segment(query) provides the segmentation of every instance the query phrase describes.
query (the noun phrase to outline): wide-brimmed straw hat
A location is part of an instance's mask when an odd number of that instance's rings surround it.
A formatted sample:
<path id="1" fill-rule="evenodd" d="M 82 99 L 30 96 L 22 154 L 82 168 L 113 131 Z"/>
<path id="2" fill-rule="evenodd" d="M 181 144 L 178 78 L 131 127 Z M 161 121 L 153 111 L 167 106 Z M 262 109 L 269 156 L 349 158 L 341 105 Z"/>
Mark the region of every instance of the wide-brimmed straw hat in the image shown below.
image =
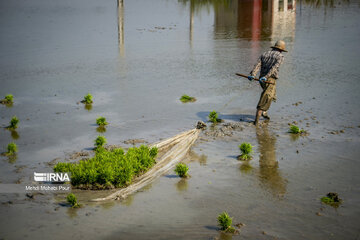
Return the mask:
<path id="1" fill-rule="evenodd" d="M 280 50 L 285 52 L 289 52 L 285 49 L 285 42 L 282 40 L 278 40 L 273 47 L 272 45 L 271 48 L 279 49 Z"/>

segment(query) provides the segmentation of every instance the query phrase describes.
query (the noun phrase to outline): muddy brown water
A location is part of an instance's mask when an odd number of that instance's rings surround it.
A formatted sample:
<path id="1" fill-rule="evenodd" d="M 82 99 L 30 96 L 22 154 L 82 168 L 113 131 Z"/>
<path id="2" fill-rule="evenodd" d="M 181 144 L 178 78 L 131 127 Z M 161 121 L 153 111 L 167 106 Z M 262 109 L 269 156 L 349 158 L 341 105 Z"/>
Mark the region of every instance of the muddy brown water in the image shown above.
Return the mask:
<path id="1" fill-rule="evenodd" d="M 191 178 L 184 181 L 170 172 L 139 192 L 122 201 L 97 204 L 84 201 L 100 193 L 82 192 L 83 208 L 73 209 L 63 206 L 64 195 L 36 195 L 30 200 L 24 193 L 0 194 L 0 239 L 70 238 L 111 239 L 355 239 L 359 237 L 360 196 L 359 157 L 360 114 L 358 96 L 360 89 L 358 69 L 360 33 L 358 26 L 360 20 L 359 1 L 335 1 L 333 6 L 312 4 L 312 1 L 288 1 L 288 7 L 276 6 L 275 1 L 225 1 L 225 5 L 215 1 L 198 2 L 194 1 L 134 0 L 118 5 L 116 1 L 46 1 L 0 0 L 0 98 L 10 93 L 14 95 L 13 106 L 0 106 L 0 125 L 5 127 L 14 114 L 21 120 L 16 133 L 0 128 L 0 146 L 3 152 L 9 142 L 15 141 L 20 151 L 15 158 L 0 157 L 0 184 L 30 184 L 33 180 L 33 173 L 52 171 L 48 163 L 56 158 L 65 159 L 73 152 L 91 149 L 97 134 L 95 121 L 98 116 L 105 116 L 109 124 L 104 134 L 110 144 L 121 144 L 128 139 L 142 139 L 151 144 L 192 128 L 198 120 L 205 120 L 210 111 L 217 110 L 224 122 L 236 122 L 242 119 L 243 130 L 222 138 L 202 135 L 185 161 L 189 164 Z M 261 87 L 235 76 L 235 72 L 248 73 L 259 55 L 280 37 L 286 41 L 289 52 L 285 54 L 285 62 L 281 68 L 277 91 L 278 98 L 269 111 L 272 120 L 256 129 L 251 123 Z M 227 211 L 235 223 L 244 223 L 239 235 L 230 236 L 218 233 L 216 218 L 222 211 Z M 253 159 L 247 163 L 235 160 L 239 154 L 238 145 L 246 140 L 254 146 Z M 337 192 L 344 201 L 338 209 L 320 204 L 320 198 L 329 192 Z M 294 122 L 309 132 L 309 136 L 295 137 L 287 133 L 289 123 Z M 92 107 L 86 109 L 83 104 L 76 104 L 89 92 L 95 97 Z M 184 104 L 178 100 L 184 94 L 196 97 L 197 102 Z"/>

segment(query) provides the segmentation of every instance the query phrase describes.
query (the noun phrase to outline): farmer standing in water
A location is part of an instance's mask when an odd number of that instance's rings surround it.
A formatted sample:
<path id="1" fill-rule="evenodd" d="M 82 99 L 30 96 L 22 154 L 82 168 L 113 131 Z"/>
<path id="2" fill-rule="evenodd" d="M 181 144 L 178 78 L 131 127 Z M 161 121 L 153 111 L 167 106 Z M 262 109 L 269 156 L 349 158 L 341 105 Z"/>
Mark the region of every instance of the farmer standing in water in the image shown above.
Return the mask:
<path id="1" fill-rule="evenodd" d="M 272 48 L 272 49 L 262 54 L 258 60 L 257 64 L 256 64 L 248 77 L 250 81 L 254 80 L 254 79 L 260 69 L 260 77 L 259 82 L 263 90 L 260 97 L 257 107 L 254 124 L 257 125 L 259 120 L 260 116 L 262 116 L 267 119 L 271 119 L 270 118 L 267 113 L 272 101 L 276 101 L 276 81 L 278 77 L 279 68 L 282 63 L 284 59 L 282 52 L 287 52 L 285 49 L 285 42 L 279 39 Z"/>

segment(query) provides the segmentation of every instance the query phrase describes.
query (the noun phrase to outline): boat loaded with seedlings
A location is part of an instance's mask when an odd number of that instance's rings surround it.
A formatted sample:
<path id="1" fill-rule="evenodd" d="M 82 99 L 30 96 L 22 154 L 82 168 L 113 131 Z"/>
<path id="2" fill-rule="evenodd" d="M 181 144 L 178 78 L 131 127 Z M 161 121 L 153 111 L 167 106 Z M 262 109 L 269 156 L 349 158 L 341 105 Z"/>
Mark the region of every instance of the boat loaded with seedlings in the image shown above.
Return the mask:
<path id="1" fill-rule="evenodd" d="M 205 127 L 201 124 L 198 124 L 197 128 L 185 132 L 155 144 L 148 146 L 142 145 L 139 147 L 130 148 L 126 151 L 121 148 L 106 149 L 100 143 L 95 150 L 95 155 L 89 159 L 84 159 L 74 163 L 64 162 L 57 163 L 54 168 L 54 172 L 67 172 L 71 173 L 71 183 L 75 188 L 96 190 L 101 189 L 121 188 L 119 190 L 105 197 L 92 200 L 94 201 L 113 200 L 126 198 L 130 194 L 144 187 L 171 169 L 184 158 L 192 145 L 196 140 L 200 132 L 200 128 Z M 101 139 L 101 135 L 96 139 Z"/>

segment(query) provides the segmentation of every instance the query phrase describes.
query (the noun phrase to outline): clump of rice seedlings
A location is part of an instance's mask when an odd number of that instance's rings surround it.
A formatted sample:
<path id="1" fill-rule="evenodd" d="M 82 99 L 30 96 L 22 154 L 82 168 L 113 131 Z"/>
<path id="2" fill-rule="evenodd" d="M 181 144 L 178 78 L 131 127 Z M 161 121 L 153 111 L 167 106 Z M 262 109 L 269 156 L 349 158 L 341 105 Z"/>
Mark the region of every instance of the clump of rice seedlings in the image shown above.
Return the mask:
<path id="1" fill-rule="evenodd" d="M 130 184 L 134 178 L 143 174 L 156 163 L 155 159 L 158 151 L 157 147 L 151 148 L 147 146 L 143 145 L 139 147 L 129 148 L 126 153 L 122 148 L 116 148 L 109 150 L 103 148 L 99 148 L 95 151 L 95 155 L 89 159 L 83 159 L 76 163 L 63 162 L 57 163 L 54 167 L 54 172 L 69 172 L 71 175 L 71 182 L 72 186 L 83 189 L 109 189 L 115 187 L 124 187 Z"/>
<path id="2" fill-rule="evenodd" d="M 230 226 L 232 225 L 232 219 L 228 214 L 227 212 L 224 212 L 220 214 L 217 219 L 218 221 L 218 225 L 220 226 L 221 230 L 227 233 L 236 233 L 237 231 L 234 227 Z"/>
<path id="3" fill-rule="evenodd" d="M 106 123 L 106 118 L 104 117 L 100 117 L 96 119 L 96 123 L 98 126 L 102 126 L 103 127 L 109 124 L 108 123 L 107 121 Z"/>
<path id="4" fill-rule="evenodd" d="M 189 169 L 189 168 L 186 164 L 182 163 L 178 163 L 180 164 L 177 164 L 174 170 L 176 174 L 180 177 L 184 178 L 188 177 L 188 173 L 187 173 Z"/>
<path id="5" fill-rule="evenodd" d="M 3 104 L 12 104 L 13 102 L 13 95 L 11 94 L 9 94 L 5 96 L 5 98 L 0 100 L 0 103 Z"/>
<path id="6" fill-rule="evenodd" d="M 99 136 L 95 139 L 94 144 L 96 148 L 99 148 L 104 146 L 104 145 L 107 141 L 105 137 L 103 136 Z"/>
<path id="7" fill-rule="evenodd" d="M 14 143 L 12 142 L 8 144 L 7 149 L 6 155 L 11 155 L 15 154 L 18 150 L 17 149 L 17 145 Z"/>
<path id="8" fill-rule="evenodd" d="M 195 102 L 196 100 L 196 98 L 195 97 L 191 97 L 185 94 L 180 98 L 180 101 L 184 103 L 191 102 Z"/>
<path id="9" fill-rule="evenodd" d="M 239 146 L 240 152 L 241 150 L 241 155 L 237 158 L 240 160 L 249 160 L 253 157 L 251 155 L 252 151 L 252 147 L 254 147 L 249 143 L 245 142 L 240 145 Z"/>
<path id="10" fill-rule="evenodd" d="M 291 125 L 289 129 L 289 133 L 296 134 L 306 133 L 305 132 L 305 130 L 301 129 L 297 126 L 295 125 Z"/>
<path id="11" fill-rule="evenodd" d="M 93 102 L 93 97 L 89 92 L 88 94 L 84 96 L 84 99 L 80 102 L 87 104 L 92 104 Z"/>
<path id="12" fill-rule="evenodd" d="M 19 119 L 15 116 L 14 115 L 10 121 L 10 125 L 6 128 L 13 130 L 17 128 L 18 127 Z"/>
<path id="13" fill-rule="evenodd" d="M 221 119 L 218 118 L 218 114 L 215 110 L 211 112 L 210 112 L 208 117 L 210 122 L 215 123 L 221 122 Z"/>
<path id="14" fill-rule="evenodd" d="M 79 208 L 80 206 L 80 205 L 77 201 L 77 200 L 76 196 L 72 193 L 70 193 L 69 195 L 68 193 L 66 200 L 67 198 L 67 202 L 71 205 L 72 208 Z"/>
<path id="15" fill-rule="evenodd" d="M 342 199 L 339 198 L 338 194 L 333 192 L 329 192 L 326 196 L 321 198 L 321 202 L 332 206 L 334 207 L 338 207 L 342 202 Z"/>

